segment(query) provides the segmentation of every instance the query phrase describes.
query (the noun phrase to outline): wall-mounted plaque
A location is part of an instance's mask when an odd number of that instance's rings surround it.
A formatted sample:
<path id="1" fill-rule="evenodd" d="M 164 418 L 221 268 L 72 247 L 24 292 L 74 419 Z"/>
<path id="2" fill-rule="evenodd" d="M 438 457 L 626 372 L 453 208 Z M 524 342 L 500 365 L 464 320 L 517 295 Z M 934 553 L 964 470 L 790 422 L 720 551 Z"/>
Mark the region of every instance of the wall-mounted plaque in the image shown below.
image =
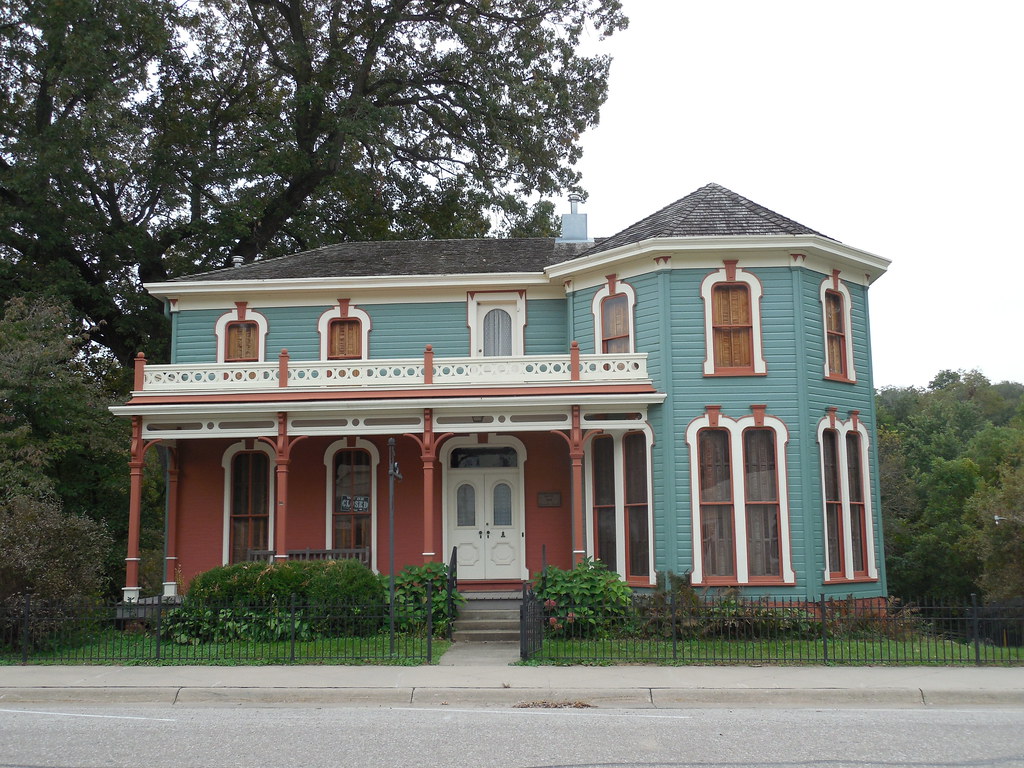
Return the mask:
<path id="1" fill-rule="evenodd" d="M 539 492 L 537 496 L 537 506 L 543 508 L 556 508 L 562 506 L 562 496 L 560 492 Z"/>

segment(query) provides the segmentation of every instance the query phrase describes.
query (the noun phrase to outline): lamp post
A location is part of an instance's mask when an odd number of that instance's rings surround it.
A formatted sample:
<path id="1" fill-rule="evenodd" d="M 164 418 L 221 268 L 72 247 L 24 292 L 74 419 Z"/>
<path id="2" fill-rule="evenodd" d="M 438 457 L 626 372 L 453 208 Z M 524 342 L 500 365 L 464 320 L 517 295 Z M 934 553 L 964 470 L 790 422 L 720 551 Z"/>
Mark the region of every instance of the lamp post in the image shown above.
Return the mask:
<path id="1" fill-rule="evenodd" d="M 401 480 L 402 478 L 395 456 L 396 438 L 392 437 L 387 440 L 388 450 L 389 516 L 389 617 L 390 655 L 394 656 L 395 628 L 395 541 L 394 516 L 395 506 L 394 500 L 395 492 L 395 479 Z"/>

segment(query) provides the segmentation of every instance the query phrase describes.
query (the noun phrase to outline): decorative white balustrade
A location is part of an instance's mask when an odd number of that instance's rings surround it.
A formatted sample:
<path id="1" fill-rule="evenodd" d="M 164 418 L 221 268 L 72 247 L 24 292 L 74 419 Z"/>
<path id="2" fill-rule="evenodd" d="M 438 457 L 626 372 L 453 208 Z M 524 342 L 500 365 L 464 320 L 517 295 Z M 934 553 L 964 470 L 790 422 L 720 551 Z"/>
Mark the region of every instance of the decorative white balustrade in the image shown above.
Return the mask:
<path id="1" fill-rule="evenodd" d="M 262 391 L 281 388 L 311 390 L 347 388 L 379 389 L 439 387 L 443 388 L 639 382 L 647 380 L 646 354 L 571 355 L 544 355 L 517 357 L 436 358 L 428 351 L 424 358 L 357 361 L 290 361 L 285 353 L 279 361 L 260 363 L 149 365 L 140 357 L 136 362 L 136 390 L 147 394 L 183 392 Z"/>

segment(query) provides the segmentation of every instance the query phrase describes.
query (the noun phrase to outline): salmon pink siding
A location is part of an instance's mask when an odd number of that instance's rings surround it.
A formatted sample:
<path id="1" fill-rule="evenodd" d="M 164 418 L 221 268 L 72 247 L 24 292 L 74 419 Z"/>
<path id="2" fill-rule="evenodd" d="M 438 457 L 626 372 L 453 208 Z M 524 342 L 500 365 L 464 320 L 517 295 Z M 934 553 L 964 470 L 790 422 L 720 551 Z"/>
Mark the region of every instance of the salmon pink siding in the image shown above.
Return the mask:
<path id="1" fill-rule="evenodd" d="M 184 441 L 177 447 L 180 485 L 177 527 L 179 581 L 187 585 L 195 575 L 223 563 L 224 540 L 225 478 L 222 461 L 225 451 L 239 441 L 226 439 Z M 529 573 L 539 572 L 545 563 L 571 568 L 569 460 L 564 440 L 550 434 L 518 434 L 526 449 L 528 459 L 524 466 L 526 556 Z M 335 438 L 309 437 L 295 444 L 289 471 L 289 500 L 287 524 L 287 549 L 294 550 L 331 548 L 326 538 L 327 484 L 326 452 Z M 395 485 L 396 568 L 423 562 L 423 475 L 419 447 L 409 438 L 396 440 L 396 457 L 404 478 Z M 378 571 L 388 573 L 388 480 L 385 460 L 378 463 L 376 474 L 377 497 L 374 501 L 377 519 L 377 536 L 374 544 Z M 538 500 L 540 494 L 556 494 L 562 499 L 559 507 L 539 507 Z M 435 519 L 434 552 L 442 552 L 443 520 Z M 383 458 L 387 456 L 386 437 L 361 438 L 373 444 Z M 441 514 L 443 489 L 439 482 L 435 487 L 434 508 Z"/>

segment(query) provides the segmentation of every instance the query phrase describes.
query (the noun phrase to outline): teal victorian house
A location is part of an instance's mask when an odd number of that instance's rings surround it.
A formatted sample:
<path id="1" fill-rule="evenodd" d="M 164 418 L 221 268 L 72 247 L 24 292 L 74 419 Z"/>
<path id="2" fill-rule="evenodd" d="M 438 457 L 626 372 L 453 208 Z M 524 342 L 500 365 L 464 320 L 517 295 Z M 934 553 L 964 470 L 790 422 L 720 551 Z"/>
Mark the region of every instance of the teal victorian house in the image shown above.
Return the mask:
<path id="1" fill-rule="evenodd" d="M 569 568 L 584 557 L 599 558 L 635 587 L 651 587 L 660 572 L 688 573 L 697 587 L 734 587 L 756 595 L 806 597 L 828 594 L 867 597 L 885 595 L 867 297 L 869 285 L 885 271 L 889 261 L 843 244 L 712 183 L 604 240 L 587 241 L 585 214 L 566 214 L 562 238 L 346 243 L 146 286 L 166 307 L 173 329 L 170 365 L 151 365 L 139 357 L 132 400 L 114 411 L 133 419 L 133 493 L 125 597 L 138 597 L 138 518 L 143 453 L 157 441 L 170 450 L 165 591 L 216 565 L 250 559 L 357 557 L 378 571 L 387 568 L 389 442 L 403 475 L 394 495 L 396 566 L 455 557 L 462 589 L 506 589 L 520 584 L 547 563 Z"/>

